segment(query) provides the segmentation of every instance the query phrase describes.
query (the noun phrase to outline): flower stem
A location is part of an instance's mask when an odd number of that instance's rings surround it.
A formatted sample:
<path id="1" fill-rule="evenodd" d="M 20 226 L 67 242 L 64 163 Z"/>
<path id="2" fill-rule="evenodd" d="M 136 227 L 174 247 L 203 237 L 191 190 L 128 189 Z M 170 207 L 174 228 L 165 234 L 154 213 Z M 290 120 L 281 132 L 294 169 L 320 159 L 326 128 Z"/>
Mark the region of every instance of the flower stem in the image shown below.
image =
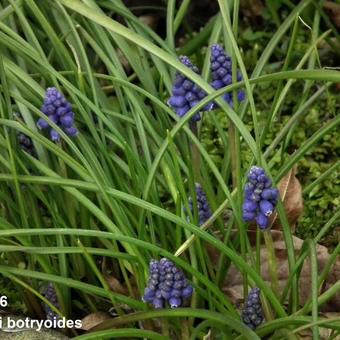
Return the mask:
<path id="1" fill-rule="evenodd" d="M 241 170 L 240 147 L 240 140 L 239 133 L 234 124 L 229 120 L 229 138 L 231 158 L 232 178 L 233 187 L 236 191 L 237 206 L 239 207 L 239 214 L 242 204 L 242 191 Z M 244 260 L 246 260 L 247 255 L 246 246 L 247 231 L 244 223 L 239 224 L 240 236 L 240 241 L 241 253 Z M 237 39 L 238 33 L 239 4 L 239 1 L 234 1 L 233 13 L 232 22 L 232 30 L 236 40 Z M 234 48 L 232 50 L 231 56 L 232 58 L 232 83 L 237 83 L 237 60 Z M 246 272 L 243 272 L 243 286 L 244 296 L 248 296 L 248 277 Z M 237 91 L 233 91 L 232 95 L 233 99 L 233 108 L 237 114 L 239 105 L 237 95 Z"/>
<path id="2" fill-rule="evenodd" d="M 201 156 L 197 146 L 192 143 L 191 142 L 190 149 L 191 147 L 192 158 L 194 181 L 201 184 L 200 164 L 201 166 Z M 198 138 L 198 129 L 197 122 L 191 120 L 189 124 L 190 128 L 196 137 Z"/>
<path id="3" fill-rule="evenodd" d="M 268 258 L 268 264 L 269 272 L 271 279 L 271 284 L 273 292 L 278 296 L 279 296 L 279 288 L 277 267 L 277 263 L 275 254 L 275 250 L 271 232 L 270 230 L 265 230 L 263 234 L 267 250 Z"/>

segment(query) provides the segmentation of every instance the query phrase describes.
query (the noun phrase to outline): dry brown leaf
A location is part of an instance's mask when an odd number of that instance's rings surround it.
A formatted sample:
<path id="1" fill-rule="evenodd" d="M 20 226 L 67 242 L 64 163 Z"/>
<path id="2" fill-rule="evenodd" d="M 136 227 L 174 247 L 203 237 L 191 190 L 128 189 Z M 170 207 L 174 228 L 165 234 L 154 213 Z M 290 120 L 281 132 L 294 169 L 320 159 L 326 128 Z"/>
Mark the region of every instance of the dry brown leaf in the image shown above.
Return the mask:
<path id="1" fill-rule="evenodd" d="M 325 1 L 324 6 L 324 7 L 332 20 L 337 27 L 340 27 L 340 4 L 337 4 L 332 1 Z"/>
<path id="2" fill-rule="evenodd" d="M 301 214 L 303 210 L 303 201 L 301 184 L 296 177 L 296 165 L 288 173 L 288 174 L 282 178 L 278 184 L 278 189 L 280 193 L 280 197 L 283 203 L 287 216 L 288 220 L 293 232 L 294 232 L 295 228 L 295 224 Z M 278 217 L 277 213 L 273 213 L 270 224 L 272 229 L 280 229 L 281 225 L 280 220 L 276 217 Z"/>
<path id="3" fill-rule="evenodd" d="M 82 319 L 82 325 L 81 329 L 87 331 L 97 326 L 106 320 L 110 319 L 111 318 L 109 314 L 104 312 L 96 312 L 88 315 Z"/>
<path id="4" fill-rule="evenodd" d="M 240 7 L 241 10 L 244 15 L 248 17 L 259 16 L 261 16 L 264 10 L 264 5 L 262 1 L 260 0 L 241 0 Z"/>
<path id="5" fill-rule="evenodd" d="M 328 340 L 332 334 L 332 329 L 319 327 L 320 339 L 323 340 Z M 313 339 L 312 329 L 306 329 L 298 333 L 300 339 Z M 333 319 L 337 319 L 337 321 L 340 321 L 340 313 L 334 313 L 321 313 L 321 316 L 326 318 Z M 336 340 L 340 340 L 340 334 L 333 339 Z"/>
<path id="6" fill-rule="evenodd" d="M 120 283 L 120 281 L 113 276 L 111 275 L 107 275 L 106 277 L 105 275 L 105 279 L 108 284 L 110 288 L 113 292 L 116 292 L 120 294 L 127 295 L 127 291 L 125 287 Z"/>
<path id="7" fill-rule="evenodd" d="M 289 274 L 288 257 L 284 239 L 281 231 L 271 230 L 273 238 L 276 258 L 280 293 L 285 288 Z M 239 305 L 243 300 L 243 281 L 242 274 L 235 266 L 231 265 L 222 289 L 234 304 Z M 307 257 L 304 262 L 300 275 L 299 282 L 300 302 L 302 306 L 309 297 L 311 290 L 311 274 L 309 257 Z M 333 266 L 320 293 L 322 293 L 331 287 L 335 283 L 340 280 L 340 259 L 339 257 Z M 268 255 L 266 247 L 262 245 L 261 250 L 261 275 L 266 282 L 271 286 L 271 279 L 268 264 Z M 326 247 L 317 244 L 316 249 L 317 253 L 318 269 L 320 273 L 323 270 L 330 256 Z M 340 292 L 320 308 L 325 312 L 334 312 L 340 310 Z M 213 264 L 216 265 L 219 257 L 219 252 L 214 248 L 207 246 L 207 250 Z M 293 236 L 293 242 L 296 255 L 298 255 L 303 244 L 303 240 Z M 255 231 L 249 231 L 250 240 L 254 240 Z"/>
<path id="8" fill-rule="evenodd" d="M 141 20 L 145 25 L 149 26 L 152 30 L 156 30 L 159 20 L 160 19 L 158 15 L 155 15 L 149 14 L 147 15 L 143 15 L 139 16 L 139 20 Z"/>

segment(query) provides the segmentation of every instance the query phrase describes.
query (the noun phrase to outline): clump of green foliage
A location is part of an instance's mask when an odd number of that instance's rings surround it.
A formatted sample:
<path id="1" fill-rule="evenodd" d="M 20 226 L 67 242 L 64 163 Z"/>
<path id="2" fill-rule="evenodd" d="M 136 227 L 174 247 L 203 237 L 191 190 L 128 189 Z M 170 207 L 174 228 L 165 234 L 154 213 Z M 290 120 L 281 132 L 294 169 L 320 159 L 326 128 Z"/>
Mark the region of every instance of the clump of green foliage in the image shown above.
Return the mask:
<path id="1" fill-rule="evenodd" d="M 303 236 L 313 236 L 318 229 L 322 233 L 335 226 L 340 213 L 332 209 L 337 202 L 336 157 L 339 149 L 335 135 L 340 122 L 339 110 L 334 83 L 340 82 L 340 71 L 321 68 L 328 64 L 326 54 L 322 54 L 327 36 L 335 41 L 338 36 L 315 1 L 304 0 L 294 6 L 288 1 L 280 2 L 280 15 L 275 14 L 275 2 L 269 1 L 263 20 L 274 17 L 264 34 L 244 34 L 245 23 L 238 22 L 240 1 L 218 0 L 219 12 L 198 32 L 193 35 L 186 21 L 189 2 L 167 1 L 164 36 L 153 30 L 127 7 L 123 1 L 37 0 L 18 1 L 4 0 L 0 4 L 0 254 L 0 275 L 11 285 L 2 291 L 13 299 L 10 303 L 20 312 L 24 301 L 28 316 L 40 318 L 48 301 L 38 292 L 42 282 L 53 284 L 58 305 L 48 304 L 55 313 L 73 319 L 92 313 L 113 310 L 117 315 L 101 325 L 102 332 L 82 335 L 81 339 L 124 336 L 163 339 L 201 339 L 210 334 L 222 339 L 246 338 L 251 340 L 279 336 L 281 332 L 298 333 L 301 327 L 311 327 L 314 339 L 318 339 L 320 322 L 335 335 L 340 332 L 339 324 L 319 313 L 325 301 L 331 301 L 340 289 L 339 283 L 324 285 L 324 279 L 329 276 L 335 256 L 329 258 L 321 275 L 318 269 L 316 258 L 318 237 L 309 240 L 297 255 L 292 244 L 291 227 L 280 202 L 275 206 L 284 234 L 283 242 L 287 251 L 287 288 L 280 292 L 271 230 L 257 233 L 256 245 L 242 214 L 244 185 L 253 166 L 263 168 L 268 178 L 257 187 L 274 186 L 295 166 L 299 167 L 299 178 L 305 190 L 305 213 L 297 230 Z M 156 282 L 148 279 L 150 261 L 166 258 L 185 274 L 173 287 L 171 297 L 187 284 L 194 288 L 189 294 L 182 293 L 181 307 L 154 309 L 142 300 L 147 285 L 151 290 L 150 299 L 165 272 L 154 273 Z M 220 92 L 245 90 L 246 96 L 242 103 L 227 104 L 211 85 L 210 46 L 219 42 L 230 56 L 234 81 Z M 208 94 L 179 118 L 166 102 L 173 91 L 173 79 L 177 71 Z M 56 87 L 71 105 L 78 134 L 65 134 L 49 108 L 42 106 L 47 87 Z M 247 298 L 249 289 L 257 287 L 257 309 L 263 303 L 266 322 L 254 330 L 242 322 L 240 301 Z M 298 283 L 302 271 L 297 266 L 310 258 L 311 292 L 308 302 L 304 301 Z M 198 211 L 197 187 L 204 191 L 213 215 L 201 224 Z M 240 273 L 242 289 L 237 299 L 225 294 L 232 268 Z M 45 112 L 49 112 L 52 127 L 61 135 L 53 140 L 36 126 L 39 118 L 46 120 Z M 261 240 L 270 257 L 270 282 L 261 274 Z M 219 109 L 205 114 L 199 128 L 190 120 L 210 102 L 215 100 Z M 20 148 L 17 134 L 23 134 L 32 141 L 36 152 L 30 154 Z M 178 60 L 179 54 L 185 54 L 197 63 L 201 73 L 194 72 Z M 191 37 L 179 45 L 178 31 Z M 61 106 L 53 96 L 48 105 Z M 236 70 L 240 70 L 243 81 L 237 82 Z M 169 291 L 165 290 L 155 293 L 165 298 Z M 274 211 L 267 206 L 265 217 Z M 173 280 L 176 269 L 166 280 Z M 257 43 L 256 52 L 249 51 Z M 314 219 L 311 210 L 318 210 Z"/>

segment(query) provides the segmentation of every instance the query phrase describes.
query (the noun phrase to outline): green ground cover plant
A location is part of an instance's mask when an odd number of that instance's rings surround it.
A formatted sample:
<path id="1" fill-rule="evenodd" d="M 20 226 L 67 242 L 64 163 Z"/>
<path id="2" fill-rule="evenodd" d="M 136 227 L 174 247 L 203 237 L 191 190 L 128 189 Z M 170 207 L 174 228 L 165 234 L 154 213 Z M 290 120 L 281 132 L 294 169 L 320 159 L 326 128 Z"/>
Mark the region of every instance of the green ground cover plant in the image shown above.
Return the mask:
<path id="1" fill-rule="evenodd" d="M 325 314 L 340 309 L 339 246 L 332 233 L 339 224 L 339 94 L 340 72 L 336 66 L 340 41 L 337 28 L 323 8 L 323 1 L 267 1 L 260 22 L 252 24 L 239 1 L 216 0 L 217 13 L 198 31 L 191 30 L 188 18 L 193 1 L 164 1 L 164 27 L 159 32 L 151 27 L 121 0 L 3 0 L 0 4 L 0 251 L 1 295 L 8 295 L 12 312 L 39 319 L 64 317 L 74 319 L 91 318 L 88 328 L 59 330 L 76 339 L 144 338 L 157 339 L 221 339 L 298 338 L 305 331 L 314 339 L 336 339 L 340 332 L 340 316 Z M 320 246 L 326 239 L 332 237 L 329 249 Z M 290 209 L 292 205 L 304 208 L 304 212 Z"/>

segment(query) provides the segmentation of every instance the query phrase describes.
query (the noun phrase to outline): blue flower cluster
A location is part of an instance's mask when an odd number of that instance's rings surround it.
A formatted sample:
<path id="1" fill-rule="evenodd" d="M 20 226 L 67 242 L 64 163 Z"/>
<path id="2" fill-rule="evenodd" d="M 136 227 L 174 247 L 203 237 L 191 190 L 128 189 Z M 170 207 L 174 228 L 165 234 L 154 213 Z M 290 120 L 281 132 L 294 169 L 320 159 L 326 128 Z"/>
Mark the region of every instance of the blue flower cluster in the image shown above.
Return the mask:
<path id="1" fill-rule="evenodd" d="M 143 300 L 145 302 L 152 303 L 155 308 L 163 308 L 166 302 L 168 302 L 171 308 L 176 308 L 181 306 L 183 302 L 183 299 L 190 297 L 193 292 L 193 288 L 187 281 L 183 272 L 174 265 L 175 264 L 166 258 L 162 258 L 160 261 L 154 260 L 150 260 L 149 271 L 149 281 L 144 293 Z"/>
<path id="2" fill-rule="evenodd" d="M 243 321 L 247 326 L 253 330 L 254 330 L 263 322 L 264 318 L 263 312 L 260 299 L 260 289 L 257 287 L 253 288 L 252 288 L 246 300 L 244 308 L 241 316 Z"/>
<path id="3" fill-rule="evenodd" d="M 62 128 L 65 133 L 70 136 L 76 136 L 78 132 L 77 128 L 74 125 L 74 114 L 71 105 L 59 91 L 54 87 L 50 87 L 52 88 L 47 88 L 43 105 L 41 109 L 42 112 L 57 125 Z M 37 123 L 38 128 L 43 129 L 50 128 L 50 137 L 52 141 L 60 141 L 60 134 L 54 129 L 50 127 L 48 122 L 42 118 L 40 118 Z"/>
<path id="4" fill-rule="evenodd" d="M 17 135 L 17 141 L 21 149 L 32 156 L 36 158 L 37 156 L 35 148 L 31 138 L 25 134 L 21 132 L 18 132 Z M 20 113 L 18 112 L 13 112 L 13 115 L 16 120 L 21 121 L 22 121 L 22 117 Z"/>
<path id="5" fill-rule="evenodd" d="M 232 64 L 231 59 L 226 53 L 221 45 L 217 44 L 213 44 L 211 48 L 211 66 L 212 80 L 211 85 L 214 89 L 218 90 L 228 85 L 232 84 Z M 229 105 L 233 106 L 233 97 L 232 92 L 223 94 L 223 98 Z M 245 98 L 245 94 L 243 90 L 239 90 L 237 95 L 238 101 L 243 101 Z M 213 109 L 218 107 L 216 103 L 210 104 L 209 109 Z M 237 76 L 237 81 L 242 81 L 242 76 L 238 71 Z"/>
<path id="6" fill-rule="evenodd" d="M 48 284 L 44 290 L 43 289 L 42 295 L 53 305 L 57 308 L 59 309 L 60 307 L 55 289 L 52 283 L 48 283 Z M 43 305 L 46 315 L 46 319 L 48 320 L 52 320 L 56 319 L 57 321 L 60 317 L 59 314 L 55 313 L 48 305 L 44 303 Z"/>
<path id="7" fill-rule="evenodd" d="M 243 219 L 248 222 L 255 220 L 261 229 L 267 229 L 269 221 L 269 217 L 273 212 L 277 203 L 279 193 L 277 189 L 272 187 L 272 183 L 265 173 L 264 169 L 253 165 L 248 174 L 248 182 L 245 187 L 245 197 L 243 205 Z"/>
<path id="8" fill-rule="evenodd" d="M 189 79 L 181 73 L 177 72 L 172 91 L 172 95 L 169 100 L 168 103 L 175 111 L 179 117 L 183 117 L 187 112 L 206 96 L 205 92 Z M 211 48 L 211 66 L 212 80 L 211 85 L 214 89 L 218 90 L 228 85 L 232 84 L 232 65 L 231 58 L 226 53 L 221 45 L 217 44 L 213 44 Z M 190 60 L 187 56 L 180 56 L 180 61 L 199 75 L 199 69 Z M 232 93 L 224 93 L 223 98 L 229 105 L 233 106 L 233 97 Z M 237 98 L 239 102 L 245 100 L 245 94 L 243 90 L 239 90 L 237 94 Z M 207 105 L 203 110 L 211 110 L 216 108 L 219 106 L 214 102 Z M 195 122 L 199 121 L 201 117 L 199 112 L 191 119 Z M 237 81 L 241 81 L 242 79 L 240 72 L 237 72 Z"/>
<path id="9" fill-rule="evenodd" d="M 181 73 L 177 72 L 176 76 L 172 90 L 172 95 L 169 99 L 168 103 L 170 107 L 172 107 L 178 116 L 182 117 L 193 107 L 202 99 L 207 95 L 201 88 L 199 88 L 196 84 Z M 185 56 L 178 57 L 182 63 L 196 73 L 199 74 L 199 69 L 191 62 L 189 58 Z M 201 119 L 199 111 L 191 118 L 195 123 Z"/>
<path id="10" fill-rule="evenodd" d="M 206 195 L 201 186 L 199 183 L 195 183 L 195 187 L 197 203 L 197 207 L 199 220 L 199 224 L 200 226 L 203 224 L 211 217 L 212 213 Z M 193 200 L 190 196 L 189 199 L 189 206 L 192 213 L 193 215 Z"/>

